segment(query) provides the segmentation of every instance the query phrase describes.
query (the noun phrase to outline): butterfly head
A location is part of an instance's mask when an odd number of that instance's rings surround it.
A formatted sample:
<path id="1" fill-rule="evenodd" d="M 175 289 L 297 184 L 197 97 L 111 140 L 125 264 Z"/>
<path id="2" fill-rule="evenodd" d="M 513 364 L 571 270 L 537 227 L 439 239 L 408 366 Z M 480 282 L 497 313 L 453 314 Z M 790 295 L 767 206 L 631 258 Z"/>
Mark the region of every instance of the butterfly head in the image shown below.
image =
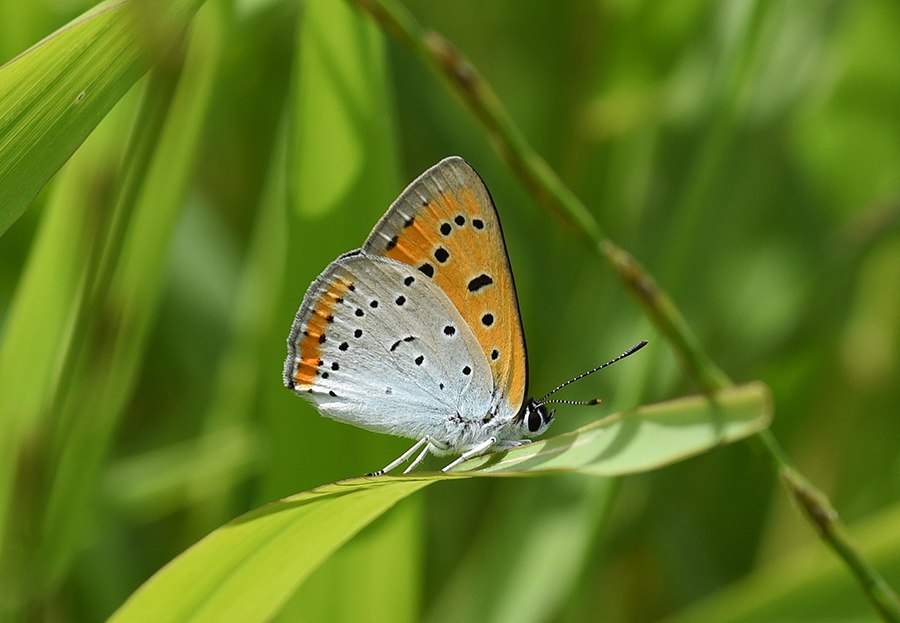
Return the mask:
<path id="1" fill-rule="evenodd" d="M 523 437 L 536 437 L 544 433 L 554 419 L 555 410 L 548 410 L 545 405 L 541 404 L 533 399 L 528 399 L 523 407 L 519 424 L 522 430 Z"/>

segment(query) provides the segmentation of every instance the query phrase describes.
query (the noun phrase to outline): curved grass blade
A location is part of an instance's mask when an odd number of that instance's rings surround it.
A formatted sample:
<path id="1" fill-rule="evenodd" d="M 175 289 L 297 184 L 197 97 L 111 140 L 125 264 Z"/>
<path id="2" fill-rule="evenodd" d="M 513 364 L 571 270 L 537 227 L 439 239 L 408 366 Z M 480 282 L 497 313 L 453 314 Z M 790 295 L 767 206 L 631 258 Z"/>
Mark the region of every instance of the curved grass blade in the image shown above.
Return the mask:
<path id="1" fill-rule="evenodd" d="M 110 620 L 119 623 L 145 621 L 265 621 L 274 616 L 299 585 L 336 549 L 401 499 L 439 480 L 494 475 L 524 475 L 550 471 L 577 471 L 598 475 L 618 475 L 653 469 L 755 433 L 765 428 L 771 420 L 771 395 L 766 385 L 757 382 L 717 392 L 713 397 L 695 396 L 643 407 L 609 417 L 580 430 L 506 453 L 468 461 L 456 473 L 350 479 L 295 495 L 252 512 L 217 529 L 159 571 L 129 598 Z M 672 444 L 664 443 L 665 436 L 672 436 Z"/>
<path id="2" fill-rule="evenodd" d="M 99 122 L 148 68 L 161 50 L 184 29 L 203 0 L 170 0 L 154 3 L 143 0 L 120 0 L 101 3 L 0 68 L 0 236 L 21 215 L 38 192 L 78 147 Z"/>
<path id="3" fill-rule="evenodd" d="M 478 470 L 483 473 L 574 471 L 603 476 L 613 476 L 648 471 L 700 453 L 713 447 L 741 439 L 766 428 L 771 418 L 772 400 L 767 386 L 760 382 L 754 382 L 733 389 L 716 393 L 713 398 L 697 395 L 645 406 L 615 414 L 570 433 L 532 443 L 503 454 L 478 457 L 461 465 L 457 471 Z"/>
<path id="4" fill-rule="evenodd" d="M 238 622 L 265 621 L 275 615 L 300 584 L 330 555 L 360 530 L 400 500 L 434 481 L 431 477 L 405 478 L 358 479 L 328 485 L 284 499 L 251 512 L 216 530 L 164 567 L 137 591 L 109 621 L 115 622 L 136 621 L 172 622 L 181 621 Z"/>

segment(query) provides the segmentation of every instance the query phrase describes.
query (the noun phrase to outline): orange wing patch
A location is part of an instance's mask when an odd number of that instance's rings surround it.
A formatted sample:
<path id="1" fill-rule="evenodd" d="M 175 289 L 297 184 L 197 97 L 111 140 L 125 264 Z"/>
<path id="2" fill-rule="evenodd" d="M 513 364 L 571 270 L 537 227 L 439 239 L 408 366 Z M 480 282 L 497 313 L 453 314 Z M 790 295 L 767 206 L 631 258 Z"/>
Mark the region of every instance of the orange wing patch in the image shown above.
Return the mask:
<path id="1" fill-rule="evenodd" d="M 364 246 L 366 252 L 382 255 L 415 267 L 436 282 L 449 297 L 474 333 L 490 365 L 496 386 L 503 392 L 513 410 L 517 411 L 524 401 L 527 382 L 526 352 L 513 279 L 497 213 L 483 182 L 463 160 L 454 158 L 444 161 L 424 174 L 405 191 L 371 233 Z"/>
<path id="2" fill-rule="evenodd" d="M 333 310 L 343 299 L 344 294 L 353 287 L 353 283 L 338 279 L 330 285 L 315 305 L 302 333 L 302 339 L 298 342 L 299 361 L 293 374 L 293 378 L 296 391 L 312 391 L 314 382 L 318 374 L 318 369 L 322 363 L 320 354 L 322 345 L 327 338 L 327 327 L 333 320 Z"/>

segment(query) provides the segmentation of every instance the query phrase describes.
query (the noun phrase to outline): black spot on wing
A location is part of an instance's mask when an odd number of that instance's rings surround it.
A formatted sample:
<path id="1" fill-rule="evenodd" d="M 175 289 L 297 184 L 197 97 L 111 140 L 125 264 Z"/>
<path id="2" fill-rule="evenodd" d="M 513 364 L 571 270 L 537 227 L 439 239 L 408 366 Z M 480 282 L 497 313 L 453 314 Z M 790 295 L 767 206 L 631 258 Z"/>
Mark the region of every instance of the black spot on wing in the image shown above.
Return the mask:
<path id="1" fill-rule="evenodd" d="M 470 292 L 476 292 L 494 283 L 492 277 L 486 273 L 482 273 L 469 281 L 467 287 Z"/>

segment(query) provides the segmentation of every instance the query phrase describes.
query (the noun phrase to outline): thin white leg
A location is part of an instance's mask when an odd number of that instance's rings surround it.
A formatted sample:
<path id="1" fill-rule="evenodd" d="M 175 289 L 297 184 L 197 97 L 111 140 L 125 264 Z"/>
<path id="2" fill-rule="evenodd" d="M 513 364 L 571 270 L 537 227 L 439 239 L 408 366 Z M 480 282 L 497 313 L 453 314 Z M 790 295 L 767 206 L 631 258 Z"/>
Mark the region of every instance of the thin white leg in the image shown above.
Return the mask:
<path id="1" fill-rule="evenodd" d="M 446 472 L 454 468 L 464 461 L 470 458 L 481 454 L 495 445 L 498 441 L 496 437 L 490 437 L 490 438 L 478 445 L 465 452 L 458 458 L 442 469 L 441 472 Z"/>
<path id="2" fill-rule="evenodd" d="M 427 455 L 433 448 L 432 444 L 428 443 L 419 455 L 407 468 L 403 473 L 407 474 L 413 471 L 424 459 Z"/>
<path id="3" fill-rule="evenodd" d="M 405 461 L 423 446 L 421 445 L 428 443 L 429 438 L 425 437 L 416 442 L 411 448 L 395 460 L 379 471 L 372 473 L 366 475 L 368 476 L 380 476 L 392 470 Z"/>

